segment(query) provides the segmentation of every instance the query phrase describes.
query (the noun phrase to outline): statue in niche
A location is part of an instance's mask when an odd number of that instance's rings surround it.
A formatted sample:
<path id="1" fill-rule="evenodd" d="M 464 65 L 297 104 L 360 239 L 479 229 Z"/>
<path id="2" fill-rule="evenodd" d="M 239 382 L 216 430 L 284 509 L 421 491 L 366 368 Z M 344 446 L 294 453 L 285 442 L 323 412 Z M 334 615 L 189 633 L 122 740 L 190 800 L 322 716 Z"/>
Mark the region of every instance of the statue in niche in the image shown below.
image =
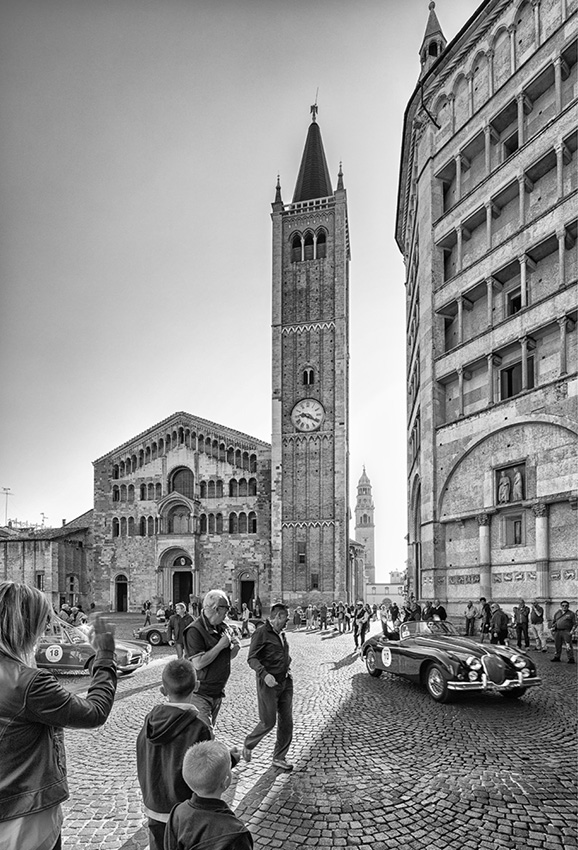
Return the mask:
<path id="1" fill-rule="evenodd" d="M 512 501 L 519 501 L 523 500 L 523 480 L 522 475 L 518 467 L 514 467 L 514 474 L 512 496 Z"/>
<path id="2" fill-rule="evenodd" d="M 510 502 L 510 491 L 511 485 L 509 477 L 502 470 L 498 488 L 498 504 L 504 504 Z"/>

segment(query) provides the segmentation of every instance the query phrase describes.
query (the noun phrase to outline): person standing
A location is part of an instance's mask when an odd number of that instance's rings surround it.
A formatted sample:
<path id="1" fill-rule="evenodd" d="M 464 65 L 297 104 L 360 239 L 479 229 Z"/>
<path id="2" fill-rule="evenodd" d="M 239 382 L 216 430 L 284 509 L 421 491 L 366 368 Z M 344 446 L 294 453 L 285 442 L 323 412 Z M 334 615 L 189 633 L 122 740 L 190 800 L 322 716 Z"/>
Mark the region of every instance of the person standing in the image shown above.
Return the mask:
<path id="1" fill-rule="evenodd" d="M 369 619 L 370 615 L 367 610 L 362 601 L 357 601 L 354 615 L 353 632 L 355 647 L 357 649 L 363 645 L 367 631 L 369 627 Z"/>
<path id="2" fill-rule="evenodd" d="M 491 619 L 490 623 L 491 637 L 491 643 L 493 644 L 506 645 L 506 641 L 508 636 L 508 616 L 500 607 L 496 602 L 491 605 Z"/>
<path id="3" fill-rule="evenodd" d="M 490 605 L 485 597 L 481 597 L 479 601 L 481 606 L 480 613 L 480 638 L 482 643 L 483 643 L 485 635 L 490 633 L 491 623 L 491 618 L 492 614 Z"/>
<path id="4" fill-rule="evenodd" d="M 546 637 L 544 629 L 544 609 L 536 598 L 531 604 L 530 609 L 530 622 L 529 626 L 530 636 L 534 638 L 535 642 L 535 647 L 537 651 L 547 652 Z"/>
<path id="5" fill-rule="evenodd" d="M 293 700 L 293 682 L 290 670 L 291 659 L 284 630 L 288 619 L 288 609 L 284 603 L 276 603 L 271 608 L 270 615 L 263 626 L 256 630 L 252 637 L 247 662 L 256 674 L 256 681 L 259 721 L 252 731 L 245 738 L 243 749 L 243 757 L 248 763 L 251 759 L 253 750 L 268 733 L 277 725 L 276 741 L 273 753 L 273 766 L 285 771 L 291 771 L 294 766 L 285 759 L 292 740 L 293 730 L 292 704 Z"/>
<path id="6" fill-rule="evenodd" d="M 554 613 L 552 628 L 554 636 L 555 650 L 555 654 L 551 661 L 559 663 L 563 644 L 566 647 L 568 664 L 575 664 L 572 643 L 572 631 L 576 625 L 576 614 L 570 610 L 568 601 L 562 601 L 560 609 Z"/>
<path id="7" fill-rule="evenodd" d="M 35 667 L 35 648 L 51 616 L 51 608 L 46 596 L 34 587 L 8 581 L 0 583 L 0 829 L 2 850 L 61 850 L 62 804 L 69 797 L 64 746 L 64 727 L 93 729 L 104 724 L 112 708 L 117 682 L 114 658 L 115 644 L 113 631 L 102 617 L 96 617 L 91 627 L 90 640 L 95 650 L 91 681 L 86 697 L 77 696 L 61 686 L 51 672 Z"/>
<path id="8" fill-rule="evenodd" d="M 151 610 L 152 606 L 150 600 L 146 599 L 143 605 L 142 613 L 145 615 L 144 625 L 143 623 L 143 628 L 151 624 Z"/>
<path id="9" fill-rule="evenodd" d="M 515 609 L 514 622 L 516 630 L 517 640 L 517 648 L 522 649 L 522 638 L 524 641 L 525 649 L 528 649 L 530 645 L 528 631 L 530 612 L 529 607 L 525 605 L 525 600 L 520 597 L 518 607 Z"/>
<path id="10" fill-rule="evenodd" d="M 251 616 L 251 612 L 248 607 L 246 603 L 242 603 L 242 607 L 241 616 L 242 626 L 241 637 L 249 637 L 249 621 Z"/>
<path id="11" fill-rule="evenodd" d="M 200 616 L 186 627 L 184 631 L 185 653 L 192 662 L 197 676 L 198 684 L 192 701 L 199 711 L 199 715 L 213 730 L 225 693 L 225 687 L 230 675 L 231 661 L 239 653 L 240 645 L 234 631 L 224 622 L 230 607 L 228 597 L 223 590 L 215 589 L 209 591 L 205 596 Z"/>
<path id="12" fill-rule="evenodd" d="M 424 621 L 429 621 L 434 619 L 434 607 L 432 602 L 429 600 L 425 602 L 425 603 L 422 609 L 421 619 Z"/>
<path id="13" fill-rule="evenodd" d="M 175 607 L 175 613 L 169 617 L 167 629 L 167 637 L 170 646 L 175 645 L 177 658 L 182 658 L 184 655 L 184 632 L 187 626 L 193 622 L 191 615 L 187 613 L 186 605 L 180 601 Z"/>
<path id="14" fill-rule="evenodd" d="M 464 612 L 465 620 L 465 628 L 466 626 L 465 635 L 474 637 L 475 621 L 478 616 L 478 611 L 470 599 L 467 604 Z"/>
<path id="15" fill-rule="evenodd" d="M 327 615 L 328 611 L 326 603 L 322 601 L 319 611 L 319 615 L 320 631 L 327 629 Z"/>
<path id="16" fill-rule="evenodd" d="M 434 619 L 438 619 L 443 622 L 447 619 L 447 614 L 446 610 L 439 600 L 435 598 L 433 609 L 433 615 Z"/>

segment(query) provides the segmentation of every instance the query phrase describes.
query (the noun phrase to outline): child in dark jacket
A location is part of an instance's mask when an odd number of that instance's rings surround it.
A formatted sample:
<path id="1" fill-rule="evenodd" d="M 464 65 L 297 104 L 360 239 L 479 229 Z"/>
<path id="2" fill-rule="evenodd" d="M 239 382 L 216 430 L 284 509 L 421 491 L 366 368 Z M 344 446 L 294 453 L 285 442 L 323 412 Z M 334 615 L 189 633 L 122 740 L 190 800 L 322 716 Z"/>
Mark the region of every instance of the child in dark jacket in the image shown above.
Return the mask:
<path id="1" fill-rule="evenodd" d="M 247 828 L 221 798 L 231 782 L 231 755 L 224 743 L 213 741 L 197 743 L 187 751 L 183 761 L 182 773 L 193 792 L 191 799 L 178 805 L 171 811 L 165 834 L 164 850 L 253 850 L 252 836 Z"/>
<path id="2" fill-rule="evenodd" d="M 160 691 L 168 699 L 168 703 L 156 705 L 147 716 L 137 739 L 137 771 L 148 821 L 150 850 L 163 850 L 165 826 L 173 805 L 190 798 L 190 790 L 182 775 L 182 764 L 185 753 L 194 743 L 211 740 L 211 732 L 206 724 L 198 718 L 196 708 L 190 701 L 196 685 L 195 670 L 187 659 L 173 659 L 164 666 Z"/>

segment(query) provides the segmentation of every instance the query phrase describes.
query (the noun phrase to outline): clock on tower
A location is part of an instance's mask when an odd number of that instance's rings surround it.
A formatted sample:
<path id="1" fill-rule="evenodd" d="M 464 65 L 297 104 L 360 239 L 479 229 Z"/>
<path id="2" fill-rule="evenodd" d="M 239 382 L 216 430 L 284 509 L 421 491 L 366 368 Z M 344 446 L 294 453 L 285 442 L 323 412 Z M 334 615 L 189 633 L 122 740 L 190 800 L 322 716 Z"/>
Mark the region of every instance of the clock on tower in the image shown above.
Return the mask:
<path id="1" fill-rule="evenodd" d="M 314 107 L 292 201 L 284 205 L 279 180 L 272 210 L 273 234 L 272 394 L 273 402 L 272 459 L 272 546 L 271 599 L 281 599 L 290 604 L 305 601 L 311 591 L 318 590 L 329 599 L 348 599 L 352 588 L 349 571 L 348 435 L 348 269 L 350 259 L 346 194 L 340 167 L 336 190 L 332 187 Z"/>

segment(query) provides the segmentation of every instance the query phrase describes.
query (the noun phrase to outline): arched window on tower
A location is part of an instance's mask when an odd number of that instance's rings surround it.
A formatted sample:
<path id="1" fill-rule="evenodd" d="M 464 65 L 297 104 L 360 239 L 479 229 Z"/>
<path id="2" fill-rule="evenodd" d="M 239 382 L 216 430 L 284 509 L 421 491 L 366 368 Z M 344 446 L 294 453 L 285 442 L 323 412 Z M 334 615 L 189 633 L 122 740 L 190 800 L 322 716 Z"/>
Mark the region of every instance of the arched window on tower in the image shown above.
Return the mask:
<path id="1" fill-rule="evenodd" d="M 326 234 L 324 230 L 320 230 L 317 235 L 316 246 L 316 258 L 321 259 L 326 257 L 326 251 L 327 247 L 326 238 Z"/>
<path id="2" fill-rule="evenodd" d="M 223 490 L 223 481 L 221 480 L 217 480 L 216 485 L 216 498 L 223 498 L 224 493 Z"/>
<path id="3" fill-rule="evenodd" d="M 304 386 L 310 386 L 314 384 L 314 371 L 312 367 L 308 367 L 303 370 L 302 379 Z"/>
<path id="4" fill-rule="evenodd" d="M 194 498 L 194 476 L 192 471 L 185 467 L 178 469 L 172 474 L 170 484 L 170 492 L 177 492 L 191 499 Z"/>
<path id="5" fill-rule="evenodd" d="M 215 515 L 211 513 L 208 517 L 208 533 L 210 534 L 214 534 L 215 532 Z"/>
<path id="6" fill-rule="evenodd" d="M 304 239 L 304 260 L 310 260 L 314 259 L 314 238 L 312 232 L 306 232 Z"/>
<path id="7" fill-rule="evenodd" d="M 201 480 L 200 485 L 200 498 L 203 499 L 207 498 L 207 482 Z"/>
<path id="8" fill-rule="evenodd" d="M 112 537 L 118 537 L 120 533 L 120 529 L 119 520 L 118 518 L 113 518 L 112 523 Z"/>
<path id="9" fill-rule="evenodd" d="M 238 518 L 238 530 L 240 534 L 247 534 L 247 513 L 241 512 Z"/>
<path id="10" fill-rule="evenodd" d="M 257 494 L 257 482 L 255 478 L 250 478 L 248 484 L 248 495 L 251 496 L 256 496 Z"/>
<path id="11" fill-rule="evenodd" d="M 238 518 L 236 513 L 231 513 L 229 516 L 229 534 L 238 534 Z"/>
<path id="12" fill-rule="evenodd" d="M 229 497 L 236 498 L 238 495 L 238 484 L 237 479 L 234 478 L 229 481 Z"/>
<path id="13" fill-rule="evenodd" d="M 216 533 L 218 534 L 222 534 L 223 532 L 223 516 L 220 512 L 216 516 Z"/>
<path id="14" fill-rule="evenodd" d="M 238 493 L 239 497 L 246 496 L 247 496 L 248 491 L 247 490 L 247 481 L 244 477 L 239 480 L 239 486 Z"/>
<path id="15" fill-rule="evenodd" d="M 257 516 L 255 512 L 250 512 L 248 516 L 248 530 L 249 534 L 257 534 Z"/>
<path id="16" fill-rule="evenodd" d="M 207 532 L 207 515 L 205 514 L 201 514 L 200 517 L 200 533 L 202 534 L 206 534 Z"/>
<path id="17" fill-rule="evenodd" d="M 140 532 L 140 536 L 146 536 L 147 523 L 146 518 L 147 517 L 141 517 L 140 519 L 139 528 Z"/>
<path id="18" fill-rule="evenodd" d="M 291 244 L 291 258 L 292 262 L 300 262 L 302 259 L 302 240 L 300 234 L 295 234 L 292 239 Z"/>
<path id="19" fill-rule="evenodd" d="M 215 482 L 216 481 L 212 480 L 208 482 L 207 495 L 208 498 L 215 498 Z"/>

